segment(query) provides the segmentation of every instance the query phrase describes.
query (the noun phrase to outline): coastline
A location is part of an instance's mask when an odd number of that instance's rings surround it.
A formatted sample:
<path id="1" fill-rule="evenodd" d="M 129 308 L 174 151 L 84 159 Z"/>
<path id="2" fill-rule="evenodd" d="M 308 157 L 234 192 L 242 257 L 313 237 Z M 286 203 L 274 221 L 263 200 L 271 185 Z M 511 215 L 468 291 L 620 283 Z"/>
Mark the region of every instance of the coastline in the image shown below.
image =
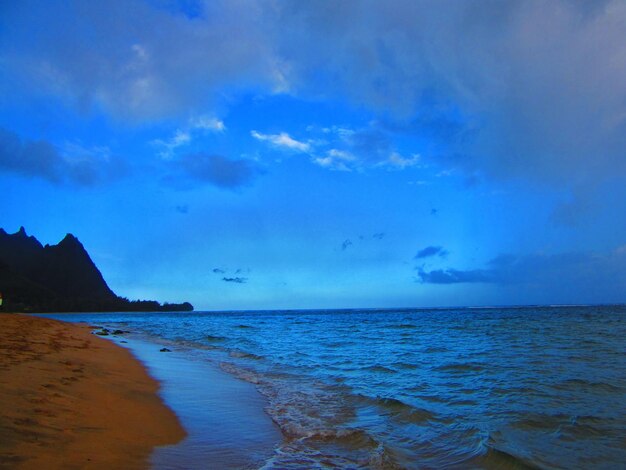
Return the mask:
<path id="1" fill-rule="evenodd" d="M 128 332 L 128 334 L 109 336 L 110 341 L 123 344 L 142 363 L 149 373 L 161 385 L 160 394 L 167 406 L 175 412 L 187 433 L 187 437 L 179 443 L 156 448 L 150 457 L 151 469 L 160 470 L 206 468 L 209 461 L 212 468 L 236 468 L 241 469 L 260 468 L 274 456 L 274 450 L 281 445 L 283 438 L 280 429 L 265 411 L 267 400 L 252 384 L 224 371 L 202 351 L 183 347 L 177 344 Z M 159 351 L 164 348 L 168 349 L 167 354 Z"/>
<path id="2" fill-rule="evenodd" d="M 177 443 L 185 437 L 186 433 L 173 411 L 167 407 L 157 393 L 159 384 L 127 349 L 91 334 L 90 327 L 40 317 L 3 313 L 0 317 L 0 468 L 148 468 L 150 457 L 155 447 Z"/>

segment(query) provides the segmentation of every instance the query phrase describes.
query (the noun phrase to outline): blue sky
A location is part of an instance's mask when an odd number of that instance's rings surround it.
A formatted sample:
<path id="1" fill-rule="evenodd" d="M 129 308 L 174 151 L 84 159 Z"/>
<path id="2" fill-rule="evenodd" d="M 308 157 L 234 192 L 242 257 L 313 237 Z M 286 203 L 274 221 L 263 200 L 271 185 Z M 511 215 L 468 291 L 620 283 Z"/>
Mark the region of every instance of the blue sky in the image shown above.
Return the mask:
<path id="1" fill-rule="evenodd" d="M 120 296 L 191 302 L 200 309 L 378 307 L 625 302 L 626 290 L 626 5 L 620 1 L 429 2 L 425 1 L 359 2 L 114 0 L 109 2 L 0 2 L 0 226 L 11 232 L 23 225 L 44 243 L 56 243 L 69 231 L 81 240 L 113 289 Z"/>

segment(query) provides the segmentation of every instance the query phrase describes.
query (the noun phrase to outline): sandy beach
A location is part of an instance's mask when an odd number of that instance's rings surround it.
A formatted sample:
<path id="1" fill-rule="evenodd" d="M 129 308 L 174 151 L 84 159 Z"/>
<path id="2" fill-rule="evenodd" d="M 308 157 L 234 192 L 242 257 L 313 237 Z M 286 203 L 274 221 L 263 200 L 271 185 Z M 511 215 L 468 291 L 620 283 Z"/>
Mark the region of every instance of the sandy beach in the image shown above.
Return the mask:
<path id="1" fill-rule="evenodd" d="M 186 435 L 173 411 L 167 408 L 157 394 L 159 384 L 148 375 L 144 367 L 126 350 L 108 341 L 91 334 L 90 328 L 42 318 L 13 314 L 0 314 L 0 468 L 40 469 L 105 468 L 147 468 L 150 454 L 155 446 L 174 444 Z"/>

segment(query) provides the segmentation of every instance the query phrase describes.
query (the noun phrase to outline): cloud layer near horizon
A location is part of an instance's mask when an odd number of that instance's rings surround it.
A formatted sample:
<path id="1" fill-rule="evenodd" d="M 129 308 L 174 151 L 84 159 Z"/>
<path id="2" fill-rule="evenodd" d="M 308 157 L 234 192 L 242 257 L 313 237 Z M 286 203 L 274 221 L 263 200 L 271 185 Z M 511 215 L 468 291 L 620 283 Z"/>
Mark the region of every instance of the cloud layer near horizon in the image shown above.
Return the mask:
<path id="1" fill-rule="evenodd" d="M 513 286 L 517 289 L 528 289 L 546 293 L 567 291 L 569 295 L 594 297 L 596 291 L 606 292 L 613 296 L 626 290 L 626 245 L 607 253 L 573 252 L 556 254 L 500 255 L 489 261 L 485 267 L 463 270 L 451 268 L 427 271 L 422 267 L 417 268 L 417 280 L 422 283 L 447 285 L 451 284 L 474 283 L 496 284 L 502 286 Z M 605 300 L 609 301 L 613 297 L 605 296 Z"/>

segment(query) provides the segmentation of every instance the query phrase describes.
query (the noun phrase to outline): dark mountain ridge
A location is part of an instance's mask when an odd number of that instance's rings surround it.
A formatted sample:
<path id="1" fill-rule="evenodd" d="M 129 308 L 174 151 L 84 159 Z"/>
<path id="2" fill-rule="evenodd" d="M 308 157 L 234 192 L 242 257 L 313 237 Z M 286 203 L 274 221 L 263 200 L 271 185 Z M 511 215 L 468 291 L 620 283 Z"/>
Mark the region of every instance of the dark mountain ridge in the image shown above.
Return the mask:
<path id="1" fill-rule="evenodd" d="M 56 245 L 42 245 L 35 237 L 27 235 L 25 230 L 22 226 L 18 232 L 10 234 L 0 228 L 0 289 L 4 302 L 3 309 L 9 311 L 30 312 L 101 311 L 191 311 L 194 307 L 187 302 L 180 304 L 160 304 L 155 301 L 133 301 L 117 296 L 109 287 L 100 272 L 79 240 L 70 233 Z"/>

